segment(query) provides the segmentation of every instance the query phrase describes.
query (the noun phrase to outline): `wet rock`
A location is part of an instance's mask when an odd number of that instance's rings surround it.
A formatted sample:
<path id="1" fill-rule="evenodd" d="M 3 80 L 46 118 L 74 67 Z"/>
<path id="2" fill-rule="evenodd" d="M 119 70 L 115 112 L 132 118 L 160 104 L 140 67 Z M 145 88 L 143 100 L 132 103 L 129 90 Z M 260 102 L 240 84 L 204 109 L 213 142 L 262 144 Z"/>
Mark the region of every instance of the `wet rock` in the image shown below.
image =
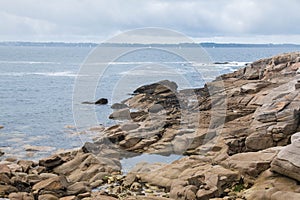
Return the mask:
<path id="1" fill-rule="evenodd" d="M 3 129 L 5 127 L 1 125 L 0 124 L 0 129 Z"/>
<path id="2" fill-rule="evenodd" d="M 95 104 L 100 105 L 104 105 L 108 103 L 108 99 L 104 98 L 102 98 L 98 99 L 95 103 Z"/>
<path id="3" fill-rule="evenodd" d="M 16 162 L 18 160 L 17 157 L 9 157 L 5 159 L 5 161 L 12 162 Z"/>
<path id="4" fill-rule="evenodd" d="M 127 108 L 129 107 L 125 104 L 123 103 L 115 103 L 110 107 L 113 109 L 117 109 L 115 110 Z"/>
<path id="5" fill-rule="evenodd" d="M 148 112 L 153 113 L 157 113 L 162 110 L 164 110 L 164 107 L 160 104 L 155 104 L 151 106 L 148 110 Z"/>
<path id="6" fill-rule="evenodd" d="M 39 165 L 42 166 L 46 167 L 47 168 L 53 168 L 60 165 L 64 162 L 62 158 L 58 155 L 52 155 L 52 156 L 39 160 Z"/>
<path id="7" fill-rule="evenodd" d="M 29 145 L 25 145 L 24 147 L 25 151 L 50 151 L 54 149 L 53 147 L 47 146 L 39 146 Z"/>
<path id="8" fill-rule="evenodd" d="M 126 124 L 122 124 L 120 128 L 121 130 L 126 131 L 130 131 L 138 128 L 141 126 L 137 123 L 124 123 Z"/>
<path id="9" fill-rule="evenodd" d="M 296 180 L 300 181 L 300 173 L 299 175 L 300 167 L 300 132 L 299 132 L 292 135 L 291 140 L 291 144 L 285 147 L 279 152 L 277 156 L 273 161 L 271 165 L 271 170 L 287 176 Z"/>
<path id="10" fill-rule="evenodd" d="M 134 94 L 144 93 L 149 94 L 153 94 L 154 92 L 159 93 L 167 91 L 176 91 L 178 87 L 176 83 L 166 80 L 164 80 L 157 83 L 150 84 L 148 85 L 142 86 L 138 88 L 134 91 Z"/>
<path id="11" fill-rule="evenodd" d="M 130 115 L 131 119 L 136 122 L 140 122 L 145 120 L 147 118 L 148 112 L 142 111 L 139 111 L 135 112 L 131 112 Z"/>
<path id="12" fill-rule="evenodd" d="M 109 118 L 112 119 L 118 119 L 122 120 L 126 119 L 130 119 L 130 110 L 128 108 L 124 108 L 124 109 L 117 110 L 110 115 Z"/>
<path id="13" fill-rule="evenodd" d="M 106 128 L 103 126 L 96 126 L 89 128 L 89 132 L 90 131 L 100 132 L 104 130 Z"/>

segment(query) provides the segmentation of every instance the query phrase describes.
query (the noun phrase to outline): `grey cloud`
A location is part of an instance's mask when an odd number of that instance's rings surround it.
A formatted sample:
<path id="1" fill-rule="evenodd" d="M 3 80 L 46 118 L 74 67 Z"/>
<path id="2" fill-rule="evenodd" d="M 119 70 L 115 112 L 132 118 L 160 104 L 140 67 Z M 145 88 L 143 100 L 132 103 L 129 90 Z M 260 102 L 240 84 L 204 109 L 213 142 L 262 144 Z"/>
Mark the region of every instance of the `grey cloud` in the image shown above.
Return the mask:
<path id="1" fill-rule="evenodd" d="M 0 15 L 1 19 L 0 24 L 0 40 L 5 40 L 11 38 L 15 40 L 32 39 L 37 38 L 41 40 L 64 40 L 68 38 L 79 40 L 86 38 L 105 38 L 109 35 L 117 33 L 124 30 L 151 26 L 174 29 L 193 37 L 213 37 L 218 36 L 227 37 L 232 37 L 264 35 L 300 35 L 300 28 L 298 25 L 300 18 L 300 13 L 297 11 L 300 6 L 300 1 L 294 0 L 286 2 L 278 0 L 213 0 L 209 1 L 203 0 L 189 0 L 185 1 L 173 0 L 149 0 L 145 1 L 131 0 L 126 1 L 118 0 L 55 0 L 49 1 L 27 0 L 0 1 Z"/>

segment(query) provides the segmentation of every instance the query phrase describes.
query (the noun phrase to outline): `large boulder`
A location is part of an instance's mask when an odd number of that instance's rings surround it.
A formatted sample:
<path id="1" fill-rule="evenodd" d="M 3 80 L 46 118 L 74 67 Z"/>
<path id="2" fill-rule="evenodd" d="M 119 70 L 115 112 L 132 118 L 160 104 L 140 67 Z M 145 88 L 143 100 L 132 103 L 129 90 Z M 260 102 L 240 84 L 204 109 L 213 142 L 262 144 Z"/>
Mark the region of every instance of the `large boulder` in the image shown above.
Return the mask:
<path id="1" fill-rule="evenodd" d="M 291 138 L 291 144 L 282 149 L 278 154 L 271 164 L 271 170 L 272 170 L 279 173 L 289 177 L 297 180 L 300 181 L 300 132 L 294 134 Z"/>
<path id="2" fill-rule="evenodd" d="M 171 91 L 175 92 L 176 91 L 178 87 L 176 83 L 168 80 L 164 80 L 156 83 L 151 84 L 142 86 L 138 88 L 134 91 L 134 94 L 146 93 L 146 94 L 163 93 L 161 92 Z"/>
<path id="3" fill-rule="evenodd" d="M 273 173 L 272 171 L 268 170 L 267 170 L 261 174 L 257 180 L 255 180 L 254 184 L 251 188 L 246 190 L 242 192 L 243 194 L 244 199 L 251 200 L 261 200 L 259 199 L 268 200 L 277 200 L 286 199 L 297 200 L 299 199 L 299 195 L 300 187 L 296 180 L 291 179 L 285 176 L 283 176 L 277 173 Z"/>
<path id="4" fill-rule="evenodd" d="M 242 175 L 247 176 L 251 178 L 255 178 L 256 177 L 262 172 L 270 168 L 270 164 L 281 148 L 282 147 L 274 147 L 269 149 L 268 149 L 257 152 L 249 152 L 237 154 L 231 156 L 224 161 L 222 163 L 223 166 L 236 170 L 238 170 Z"/>
<path id="5" fill-rule="evenodd" d="M 59 177 L 55 177 L 44 180 L 34 185 L 32 189 L 33 193 L 37 195 L 44 194 L 56 194 L 57 197 L 61 197 L 65 195 L 66 194 L 66 190 L 69 184 L 68 181 L 65 176 L 57 176 Z"/>

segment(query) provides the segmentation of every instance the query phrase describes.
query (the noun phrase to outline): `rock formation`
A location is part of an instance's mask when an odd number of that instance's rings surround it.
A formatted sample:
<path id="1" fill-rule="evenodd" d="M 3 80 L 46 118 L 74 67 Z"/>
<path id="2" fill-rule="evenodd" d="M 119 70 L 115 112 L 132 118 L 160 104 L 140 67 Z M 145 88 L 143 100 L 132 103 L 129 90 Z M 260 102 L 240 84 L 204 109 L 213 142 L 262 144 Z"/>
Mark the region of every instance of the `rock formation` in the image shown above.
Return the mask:
<path id="1" fill-rule="evenodd" d="M 279 152 L 277 156 L 272 162 L 271 166 L 271 170 L 295 179 L 299 181 L 300 183 L 300 136 L 300 132 L 299 132 L 292 135 L 291 140 L 291 144 L 285 147 Z"/>
<path id="2" fill-rule="evenodd" d="M 133 93 L 132 97 L 112 106 L 114 111 L 109 118 L 121 120 L 118 124 L 104 129 L 99 129 L 92 142 L 86 142 L 81 149 L 58 154 L 42 159 L 38 162 L 7 159 L 0 162 L 0 197 L 8 197 L 12 199 L 95 199 L 112 200 L 120 198 L 125 200 L 142 199 L 157 200 L 176 199 L 180 200 L 233 199 L 262 199 L 271 200 L 287 198 L 292 199 L 299 199 L 300 189 L 299 164 L 299 135 L 300 97 L 299 93 L 300 83 L 300 53 L 289 53 L 257 61 L 230 74 L 225 74 L 206 84 L 203 88 L 179 90 L 176 83 L 167 80 L 139 87 Z M 127 174 L 122 175 L 120 159 L 135 156 L 143 153 L 169 155 L 184 155 L 173 163 L 140 163 Z"/>

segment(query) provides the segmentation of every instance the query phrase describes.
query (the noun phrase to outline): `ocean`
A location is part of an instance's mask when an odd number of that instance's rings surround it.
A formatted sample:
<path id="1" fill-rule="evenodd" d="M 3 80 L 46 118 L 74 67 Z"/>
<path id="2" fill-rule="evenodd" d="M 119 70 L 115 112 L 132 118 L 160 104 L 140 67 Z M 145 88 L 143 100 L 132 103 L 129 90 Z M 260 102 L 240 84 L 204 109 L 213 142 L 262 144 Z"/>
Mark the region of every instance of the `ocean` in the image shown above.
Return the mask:
<path id="1" fill-rule="evenodd" d="M 154 49 L 140 50 L 133 54 L 120 57 L 113 62 L 105 63 L 108 67 L 102 77 L 96 76 L 98 85 L 93 88 L 93 96 L 80 92 L 81 96 L 80 101 L 73 102 L 73 94 L 78 91 L 74 87 L 79 78 L 78 73 L 92 51 L 92 47 L 52 47 L 46 46 L 42 47 L 32 46 L 0 46 L 0 125 L 5 126 L 0 131 L 0 149 L 6 152 L 7 157 L 11 156 L 26 159 L 37 159 L 62 149 L 70 149 L 82 146 L 84 142 L 91 140 L 93 133 L 80 134 L 76 132 L 83 132 L 89 127 L 98 125 L 109 126 L 117 122 L 108 119 L 109 114 L 113 111 L 109 108 L 113 103 L 121 101 L 129 97 L 131 92 L 140 85 L 154 82 L 159 80 L 168 79 L 176 81 L 181 89 L 192 87 L 202 87 L 205 82 L 213 79 L 218 75 L 234 71 L 248 63 L 263 58 L 286 52 L 300 51 L 298 47 L 272 47 L 268 48 L 258 47 L 240 48 L 236 47 L 230 48 L 208 48 L 204 49 L 215 64 L 206 64 L 183 60 L 169 53 L 158 51 Z M 97 121 L 87 119 L 76 129 L 73 108 L 80 104 L 81 112 L 96 110 Z M 107 105 L 96 106 L 92 105 L 81 105 L 81 101 L 94 101 L 100 98 L 106 98 L 110 101 Z M 44 151 L 35 152 L 25 151 L 27 145 L 42 146 L 46 147 Z"/>

